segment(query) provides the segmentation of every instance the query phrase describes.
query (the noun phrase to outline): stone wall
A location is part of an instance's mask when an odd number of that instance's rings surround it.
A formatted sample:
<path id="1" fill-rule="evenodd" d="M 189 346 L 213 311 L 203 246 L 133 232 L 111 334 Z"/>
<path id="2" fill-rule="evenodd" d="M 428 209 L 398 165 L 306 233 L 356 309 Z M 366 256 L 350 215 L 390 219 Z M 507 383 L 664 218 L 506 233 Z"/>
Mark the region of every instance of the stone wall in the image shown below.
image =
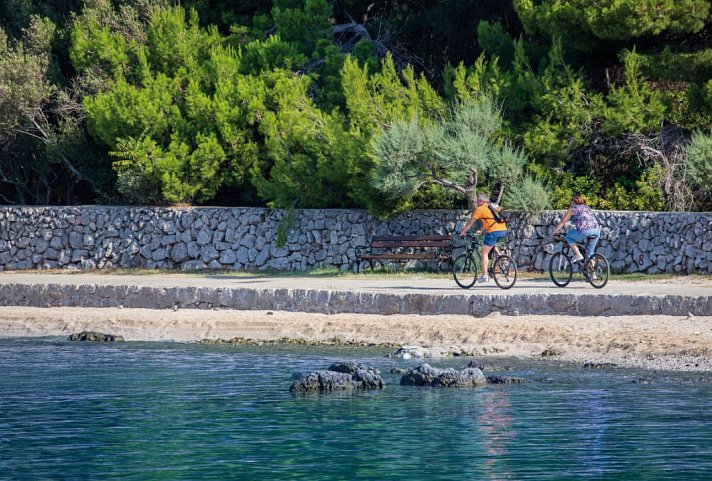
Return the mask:
<path id="1" fill-rule="evenodd" d="M 366 245 L 373 234 L 452 234 L 457 224 L 467 219 L 467 212 L 442 210 L 411 212 L 384 222 L 359 210 L 296 210 L 291 222 L 283 211 L 258 208 L 167 208 L 86 206 L 79 207 L 0 207 L 0 270 L 37 269 L 151 268 L 200 269 L 251 269 L 302 270 L 330 266 L 343 270 L 352 268 L 356 247 Z M 601 252 L 608 257 L 615 272 L 712 273 L 712 213 L 599 212 L 595 213 L 602 226 Z M 550 256 L 543 251 L 554 226 L 562 216 L 561 210 L 530 215 L 516 214 L 510 222 L 510 244 L 519 264 L 525 269 L 545 270 Z M 286 242 L 278 248 L 278 232 L 286 233 Z"/>

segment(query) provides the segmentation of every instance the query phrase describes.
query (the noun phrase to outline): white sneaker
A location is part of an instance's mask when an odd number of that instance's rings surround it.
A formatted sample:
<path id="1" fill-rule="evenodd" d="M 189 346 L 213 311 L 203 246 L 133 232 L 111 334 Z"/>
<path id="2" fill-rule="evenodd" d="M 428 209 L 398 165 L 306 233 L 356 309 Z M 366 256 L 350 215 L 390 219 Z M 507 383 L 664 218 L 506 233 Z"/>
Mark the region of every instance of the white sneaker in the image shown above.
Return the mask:
<path id="1" fill-rule="evenodd" d="M 479 277 L 477 281 L 479 283 L 485 283 L 489 281 L 489 277 L 487 275 L 483 275 Z"/>
<path id="2" fill-rule="evenodd" d="M 584 258 L 580 253 L 577 257 L 576 255 L 572 260 L 572 264 L 573 263 L 581 262 Z"/>

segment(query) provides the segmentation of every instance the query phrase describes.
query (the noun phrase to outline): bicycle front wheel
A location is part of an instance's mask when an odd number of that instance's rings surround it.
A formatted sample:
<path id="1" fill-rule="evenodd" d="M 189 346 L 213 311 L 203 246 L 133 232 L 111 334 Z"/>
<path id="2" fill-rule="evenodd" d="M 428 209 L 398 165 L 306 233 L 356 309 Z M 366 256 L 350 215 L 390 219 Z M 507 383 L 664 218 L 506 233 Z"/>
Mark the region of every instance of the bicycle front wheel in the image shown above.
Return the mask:
<path id="1" fill-rule="evenodd" d="M 587 261 L 587 268 L 586 277 L 588 282 L 595 288 L 601 289 L 607 284 L 610 271 L 608 260 L 602 254 L 596 253 Z"/>
<path id="2" fill-rule="evenodd" d="M 462 288 L 470 288 L 475 284 L 477 277 L 478 270 L 477 268 L 477 264 L 472 257 L 465 254 L 461 254 L 454 260 L 452 271 L 455 282 Z"/>
<path id="3" fill-rule="evenodd" d="M 517 266 L 513 259 L 507 255 L 500 255 L 495 260 L 492 267 L 492 275 L 495 282 L 500 288 L 505 289 L 513 287 L 517 279 Z"/>
<path id="4" fill-rule="evenodd" d="M 565 287 L 571 282 L 573 271 L 573 267 L 569 258 L 561 252 L 557 253 L 551 258 L 549 268 L 550 277 L 556 286 L 561 287 Z"/>

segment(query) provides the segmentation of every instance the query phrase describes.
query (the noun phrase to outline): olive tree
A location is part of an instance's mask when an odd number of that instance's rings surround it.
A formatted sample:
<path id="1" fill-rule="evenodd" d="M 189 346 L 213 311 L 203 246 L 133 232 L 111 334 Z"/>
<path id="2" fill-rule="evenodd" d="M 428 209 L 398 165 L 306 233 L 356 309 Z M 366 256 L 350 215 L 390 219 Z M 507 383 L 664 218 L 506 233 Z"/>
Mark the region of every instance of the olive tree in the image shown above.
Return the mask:
<path id="1" fill-rule="evenodd" d="M 460 192 L 466 197 L 469 209 L 475 209 L 477 192 L 480 187 L 497 193 L 496 201 L 500 202 L 506 189 L 517 189 L 523 185 L 526 157 L 522 151 L 513 147 L 502 133 L 502 113 L 495 101 L 486 94 L 476 98 L 458 101 L 445 118 L 424 120 L 415 118 L 395 122 L 376 134 L 372 141 L 373 154 L 378 163 L 372 182 L 377 189 L 394 197 L 407 197 L 429 184 L 435 184 Z M 509 206 L 513 208 L 538 209 L 547 205 L 527 205 Z M 526 185 L 531 185 L 532 179 L 528 179 Z M 548 198 L 544 198 L 542 204 L 548 203 Z"/>

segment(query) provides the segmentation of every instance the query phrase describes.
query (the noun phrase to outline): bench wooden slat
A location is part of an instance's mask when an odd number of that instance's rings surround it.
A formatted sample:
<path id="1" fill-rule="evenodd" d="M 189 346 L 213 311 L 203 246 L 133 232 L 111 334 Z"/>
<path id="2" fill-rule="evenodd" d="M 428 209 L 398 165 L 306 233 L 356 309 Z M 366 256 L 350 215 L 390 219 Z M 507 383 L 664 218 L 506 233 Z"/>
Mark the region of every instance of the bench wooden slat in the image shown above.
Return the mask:
<path id="1" fill-rule="evenodd" d="M 362 252 L 357 259 L 369 261 L 374 260 L 384 261 L 389 260 L 397 262 L 411 260 L 445 260 L 451 257 L 452 238 L 448 235 L 399 236 L 381 235 L 372 237 L 371 242 L 368 247 L 368 252 Z"/>
<path id="2" fill-rule="evenodd" d="M 431 248 L 442 248 L 450 246 L 451 244 L 450 240 L 444 241 L 420 241 L 410 240 L 406 241 L 374 240 L 371 244 L 371 248 L 385 248 L 408 247 Z"/>
<path id="3" fill-rule="evenodd" d="M 421 259 L 436 259 L 447 258 L 448 256 L 444 254 L 430 253 L 414 253 L 410 254 L 394 253 L 388 253 L 386 254 L 366 254 L 360 257 L 360 259 L 365 260 L 381 260 L 386 259 L 399 260 L 414 259 L 412 260 Z"/>
<path id="4" fill-rule="evenodd" d="M 451 241 L 451 237 L 448 235 L 428 235 L 424 236 L 373 236 L 372 242 L 377 241 L 392 241 L 394 242 L 403 241 Z"/>

